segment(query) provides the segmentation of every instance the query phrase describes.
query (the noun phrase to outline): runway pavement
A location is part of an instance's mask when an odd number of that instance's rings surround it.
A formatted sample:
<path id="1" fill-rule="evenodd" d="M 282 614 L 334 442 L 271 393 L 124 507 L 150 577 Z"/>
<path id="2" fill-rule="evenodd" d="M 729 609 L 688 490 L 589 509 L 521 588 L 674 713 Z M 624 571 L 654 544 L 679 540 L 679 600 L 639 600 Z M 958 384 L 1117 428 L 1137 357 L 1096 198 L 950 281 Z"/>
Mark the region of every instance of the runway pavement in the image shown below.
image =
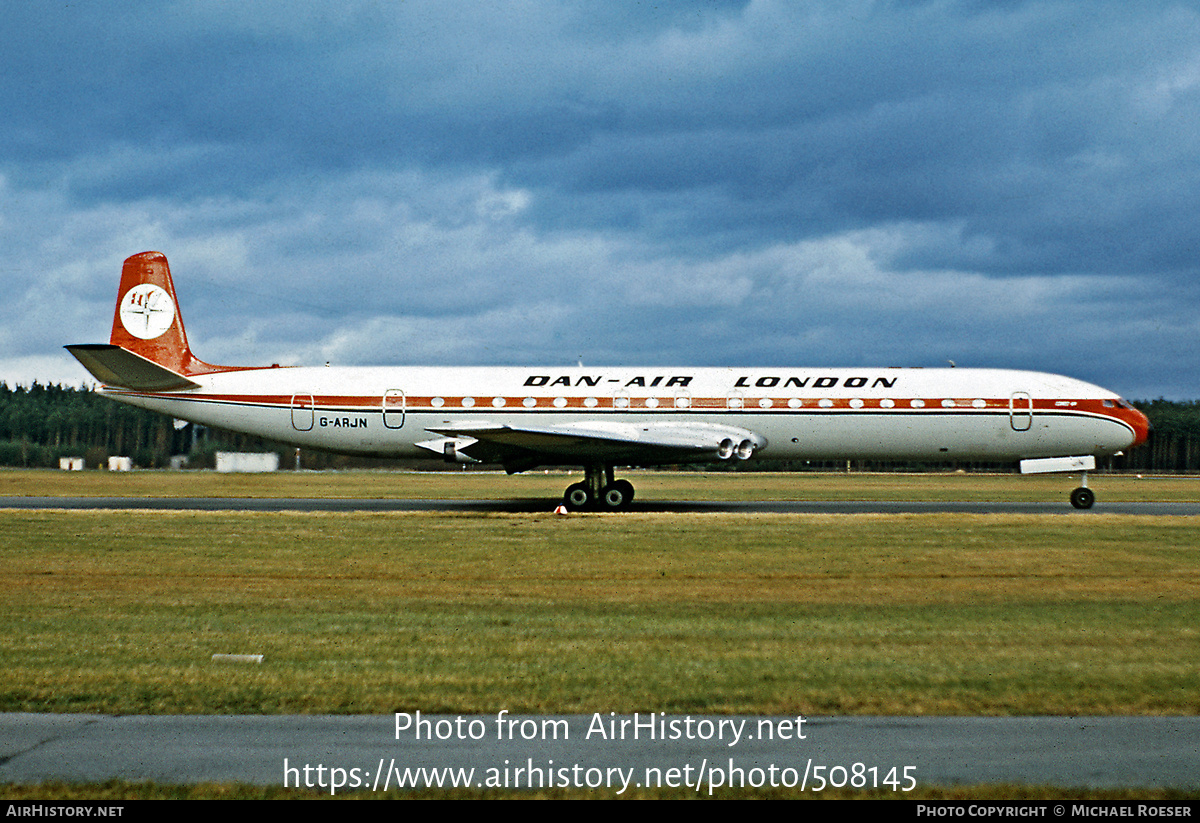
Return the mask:
<path id="1" fill-rule="evenodd" d="M 1006 718 L 926 717 L 854 717 L 834 718 L 614 715 L 603 713 L 555 717 L 498 715 L 436 716 L 129 716 L 26 714 L 0 714 L 0 782 L 147 780 L 168 784 L 223 782 L 318 788 L 326 791 L 375 790 L 404 783 L 510 787 L 587 787 L 614 794 L 635 786 L 685 785 L 705 794 L 709 785 L 788 786 L 881 786 L 901 797 L 915 785 L 1006 784 L 1093 788 L 1200 788 L 1200 717 L 1028 717 Z"/>
<path id="2" fill-rule="evenodd" d="M 481 500 L 414 499 L 257 498 L 171 497 L 45 497 L 0 496 L 0 509 L 106 509 L 135 510 L 387 512 L 396 511 L 508 512 L 529 513 L 554 511 L 559 499 L 531 498 Z M 706 512 L 887 514 L 940 513 L 1055 514 L 1086 517 L 1092 514 L 1118 514 L 1164 516 L 1200 516 L 1200 502 L 1099 502 L 1090 510 L 1074 510 L 1067 501 L 1025 502 L 952 501 L 944 502 L 872 501 L 682 501 L 635 500 L 628 511 L 702 513 Z"/>

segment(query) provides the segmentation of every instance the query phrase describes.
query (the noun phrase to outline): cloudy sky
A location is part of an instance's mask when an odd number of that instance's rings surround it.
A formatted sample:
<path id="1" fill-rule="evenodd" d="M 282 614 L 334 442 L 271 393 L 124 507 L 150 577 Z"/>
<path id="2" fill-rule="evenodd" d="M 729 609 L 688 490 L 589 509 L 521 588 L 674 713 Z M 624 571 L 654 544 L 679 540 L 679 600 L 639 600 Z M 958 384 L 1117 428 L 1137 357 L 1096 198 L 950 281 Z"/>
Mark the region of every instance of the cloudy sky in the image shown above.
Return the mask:
<path id="1" fill-rule="evenodd" d="M 50 1 L 7 3 L 0 33 L 0 380 L 82 383 L 90 379 L 61 345 L 107 341 L 122 259 L 151 248 L 169 257 L 193 349 L 206 361 L 224 364 L 505 364 L 847 366 L 983 366 L 1046 370 L 1091 380 L 1133 398 L 1200 399 L 1200 7 L 1190 2 L 964 0 L 677 2 L 370 0 Z"/>

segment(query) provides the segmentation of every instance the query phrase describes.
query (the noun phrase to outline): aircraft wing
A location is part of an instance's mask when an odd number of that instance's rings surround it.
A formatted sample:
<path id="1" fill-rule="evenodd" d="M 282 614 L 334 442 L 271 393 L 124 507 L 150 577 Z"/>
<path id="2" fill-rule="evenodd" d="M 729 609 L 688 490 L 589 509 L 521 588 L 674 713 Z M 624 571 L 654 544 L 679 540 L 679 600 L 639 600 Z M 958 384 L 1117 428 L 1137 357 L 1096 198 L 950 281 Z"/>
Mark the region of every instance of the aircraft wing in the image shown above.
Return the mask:
<path id="1" fill-rule="evenodd" d="M 649 465 L 736 456 L 746 458 L 756 449 L 766 445 L 765 437 L 738 427 L 702 423 L 672 422 L 625 423 L 606 421 L 582 421 L 549 426 L 515 425 L 492 423 L 462 423 L 427 429 L 443 438 L 417 445 L 445 454 L 448 459 L 463 459 L 503 463 L 510 472 L 522 471 L 540 465 L 584 465 L 594 463 L 625 465 Z"/>

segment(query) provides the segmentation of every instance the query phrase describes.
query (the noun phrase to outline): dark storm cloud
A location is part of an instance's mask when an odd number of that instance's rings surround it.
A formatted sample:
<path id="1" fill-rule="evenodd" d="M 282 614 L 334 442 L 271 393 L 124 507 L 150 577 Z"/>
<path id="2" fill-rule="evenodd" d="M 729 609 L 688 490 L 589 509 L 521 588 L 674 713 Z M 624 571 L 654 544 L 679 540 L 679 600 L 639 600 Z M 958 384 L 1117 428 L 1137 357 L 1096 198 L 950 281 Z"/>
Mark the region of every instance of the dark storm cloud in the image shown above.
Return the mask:
<path id="1" fill-rule="evenodd" d="M 338 2 L 15 4 L 1 30 L 0 239 L 7 251 L 0 365 L 19 375 L 54 363 L 64 316 L 78 333 L 106 339 L 117 269 L 123 256 L 152 247 L 169 254 L 194 343 L 216 361 L 489 362 L 604 360 L 609 362 L 977 364 L 1063 370 L 1132 393 L 1197 397 L 1200 368 L 1179 358 L 1153 364 L 1154 353 L 1188 348 L 1195 336 L 1200 149 L 1200 16 L 1190 4 L 1036 2 L 398 3 Z"/>

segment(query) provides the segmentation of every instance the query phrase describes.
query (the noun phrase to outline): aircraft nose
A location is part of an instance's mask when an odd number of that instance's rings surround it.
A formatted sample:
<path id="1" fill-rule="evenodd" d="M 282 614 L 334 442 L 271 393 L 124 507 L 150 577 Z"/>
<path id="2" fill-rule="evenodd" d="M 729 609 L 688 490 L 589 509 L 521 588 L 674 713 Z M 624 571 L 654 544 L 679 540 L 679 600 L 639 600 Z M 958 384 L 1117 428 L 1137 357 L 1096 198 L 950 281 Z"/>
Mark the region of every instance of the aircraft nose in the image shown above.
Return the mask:
<path id="1" fill-rule="evenodd" d="M 1149 434 L 1152 429 L 1152 425 L 1145 414 L 1132 406 L 1129 406 L 1123 410 L 1127 413 L 1124 416 L 1126 421 L 1134 430 L 1134 440 L 1130 447 L 1137 446 L 1145 442 L 1148 438 Z"/>

